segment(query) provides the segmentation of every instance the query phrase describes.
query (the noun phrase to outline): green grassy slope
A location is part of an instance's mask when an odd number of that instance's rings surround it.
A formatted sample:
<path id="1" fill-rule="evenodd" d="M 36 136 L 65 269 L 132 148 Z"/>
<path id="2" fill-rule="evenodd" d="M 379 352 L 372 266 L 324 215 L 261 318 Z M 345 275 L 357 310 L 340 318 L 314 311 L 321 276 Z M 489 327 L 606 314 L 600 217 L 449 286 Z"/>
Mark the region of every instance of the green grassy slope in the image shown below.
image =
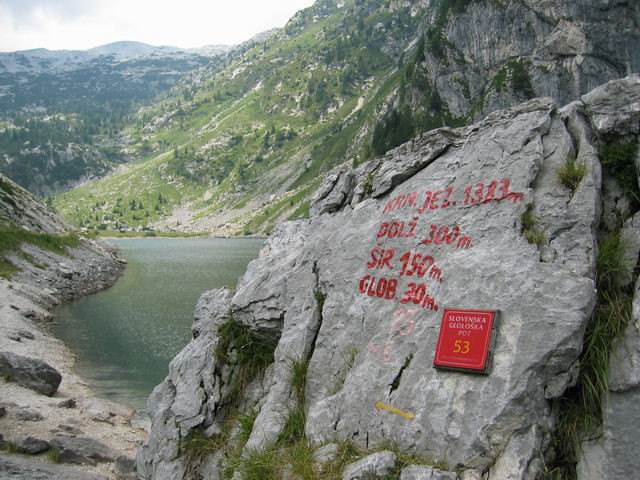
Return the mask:
<path id="1" fill-rule="evenodd" d="M 87 227 L 137 229 L 154 226 L 176 208 L 189 211 L 187 216 L 194 230 L 216 230 L 204 220 L 231 210 L 221 221 L 234 233 L 262 233 L 270 230 L 278 218 L 304 215 L 305 207 L 321 173 L 350 158 L 357 163 L 371 154 L 370 135 L 361 136 L 400 81 L 397 64 L 403 50 L 415 36 L 418 20 L 405 11 L 390 14 L 387 2 L 379 0 L 349 0 L 340 7 L 332 1 L 321 1 L 296 15 L 282 31 L 232 57 L 222 69 L 190 76 L 161 101 L 140 113 L 139 120 L 126 132 L 140 143 L 150 144 L 163 153 L 122 169 L 116 173 L 61 195 L 54 202 L 62 214 L 76 224 Z M 179 219 L 172 218 L 160 223 L 166 228 L 184 228 Z"/>

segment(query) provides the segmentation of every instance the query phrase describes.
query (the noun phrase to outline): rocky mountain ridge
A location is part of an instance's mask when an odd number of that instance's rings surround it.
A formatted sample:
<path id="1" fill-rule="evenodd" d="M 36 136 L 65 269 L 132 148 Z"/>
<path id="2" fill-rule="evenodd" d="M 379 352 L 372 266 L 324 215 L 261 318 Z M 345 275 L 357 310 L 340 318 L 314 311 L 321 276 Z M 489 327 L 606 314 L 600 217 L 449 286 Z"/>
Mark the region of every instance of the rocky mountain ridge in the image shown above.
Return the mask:
<path id="1" fill-rule="evenodd" d="M 344 1 L 322 0 L 295 15 L 285 28 L 261 42 L 237 51 L 224 68 L 201 69 L 185 77 L 163 102 L 145 110 L 147 120 L 141 130 L 155 150 L 149 163 L 125 169 L 58 198 L 56 205 L 70 219 L 93 227 L 195 231 L 219 234 L 269 233 L 279 219 L 305 216 L 320 174 L 347 160 L 359 164 L 435 127 L 467 125 L 495 110 L 515 105 L 529 98 L 547 96 L 564 105 L 602 83 L 639 70 L 638 4 L 631 2 L 585 0 L 579 2 L 535 0 L 519 1 Z M 169 202 L 134 215 L 113 204 L 115 190 L 124 205 L 132 201 L 153 204 L 160 192 Z M 146 185 L 139 184 L 139 176 L 147 177 Z"/>
<path id="2" fill-rule="evenodd" d="M 637 313 L 638 212 L 632 201 L 638 189 L 640 114 L 640 78 L 636 75 L 608 83 L 561 109 L 548 99 L 536 99 L 490 115 L 469 127 L 436 129 L 356 168 L 347 163 L 329 174 L 313 197 L 310 219 L 284 222 L 274 231 L 233 292 L 223 289 L 204 293 L 196 310 L 192 340 L 170 365 L 168 378 L 151 395 L 148 405 L 153 420 L 149 440 L 138 453 L 138 473 L 146 479 L 221 478 L 318 478 L 483 479 L 598 478 L 598 465 L 610 465 L 606 479 L 630 478 L 635 473 L 638 423 L 632 406 L 637 402 Z M 443 308 L 498 309 L 500 316 L 490 372 L 487 376 L 433 369 L 433 359 Z M 626 348 L 633 356 L 614 354 L 597 364 L 593 344 L 612 352 Z M 578 443 L 600 437 L 581 459 Z M 611 383 L 596 381 L 597 374 L 611 368 Z M 618 333 L 602 333 L 616 323 Z"/>
<path id="3" fill-rule="evenodd" d="M 58 73 L 81 68 L 91 61 L 99 57 L 108 57 L 114 62 L 120 62 L 148 57 L 195 57 L 199 55 L 215 57 L 230 51 L 233 47 L 224 45 L 210 45 L 202 47 L 189 49 L 167 46 L 156 46 L 134 41 L 119 41 L 84 50 L 50 50 L 45 48 L 8 52 L 0 52 L 0 73 L 18 74 L 35 73 Z"/>

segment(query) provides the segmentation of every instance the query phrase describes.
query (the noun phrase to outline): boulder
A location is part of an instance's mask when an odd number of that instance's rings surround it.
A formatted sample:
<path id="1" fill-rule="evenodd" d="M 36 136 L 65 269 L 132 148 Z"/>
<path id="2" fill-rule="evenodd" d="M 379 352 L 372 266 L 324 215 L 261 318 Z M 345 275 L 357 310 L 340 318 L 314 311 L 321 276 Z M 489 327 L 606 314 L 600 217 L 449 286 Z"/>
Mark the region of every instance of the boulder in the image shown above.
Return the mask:
<path id="1" fill-rule="evenodd" d="M 84 433 L 81 429 L 74 425 L 66 424 L 59 424 L 56 429 L 55 429 L 51 432 L 56 433 L 60 433 L 72 435 L 81 435 Z"/>
<path id="2" fill-rule="evenodd" d="M 423 466 L 411 465 L 402 469 L 399 480 L 457 480 L 458 476 L 453 472 L 447 472 L 434 468 Z"/>
<path id="3" fill-rule="evenodd" d="M 106 477 L 95 473 L 91 473 L 79 470 L 62 465 L 53 465 L 50 463 L 41 462 L 31 458 L 25 458 L 0 454 L 0 477 L 4 480 L 110 480 Z"/>
<path id="4" fill-rule="evenodd" d="M 22 356 L 9 352 L 0 352 L 0 375 L 8 376 L 12 381 L 22 386 L 33 390 L 48 396 L 53 395 L 57 390 L 61 382 L 62 378 L 59 372 L 48 364 L 40 360 Z"/>
<path id="5" fill-rule="evenodd" d="M 640 126 L 638 120 L 640 112 L 640 75 L 635 74 L 620 80 L 609 82 L 584 95 L 582 99 L 597 134 L 604 136 L 614 134 L 618 136 L 630 134 L 639 134 Z"/>
<path id="6" fill-rule="evenodd" d="M 71 398 L 59 402 L 58 405 L 57 403 L 58 408 L 62 408 L 71 409 L 76 408 L 77 404 L 75 399 Z"/>
<path id="7" fill-rule="evenodd" d="M 50 449 L 50 445 L 47 441 L 30 436 L 18 442 L 17 446 L 20 452 L 33 455 L 41 453 Z"/>
<path id="8" fill-rule="evenodd" d="M 337 457 L 339 448 L 336 443 L 330 443 L 317 449 L 314 453 L 313 457 L 315 462 L 320 464 L 330 462 L 334 460 Z"/>
<path id="9" fill-rule="evenodd" d="M 81 401 L 81 410 L 94 421 L 112 424 L 117 421 L 124 423 L 129 423 L 135 414 L 135 409 L 127 406 L 117 404 L 108 400 L 96 398 L 86 398 Z"/>
<path id="10" fill-rule="evenodd" d="M 127 457 L 121 455 L 116 458 L 115 463 L 115 468 L 117 473 L 121 476 L 126 476 L 130 475 L 135 474 L 136 468 L 136 463 L 135 459 Z"/>
<path id="11" fill-rule="evenodd" d="M 94 465 L 98 462 L 111 462 L 115 460 L 116 454 L 108 447 L 102 443 L 92 438 L 84 437 L 76 437 L 64 435 L 56 435 L 51 442 L 51 446 L 60 453 L 60 463 L 72 463 Z"/>
<path id="12" fill-rule="evenodd" d="M 387 451 L 380 451 L 367 456 L 356 462 L 346 466 L 343 472 L 342 480 L 368 480 L 383 479 L 387 475 L 391 473 L 395 467 L 397 461 L 397 457 L 393 452 Z"/>
<path id="13" fill-rule="evenodd" d="M 32 340 L 36 337 L 35 336 L 31 331 L 25 330 L 19 330 L 16 332 L 18 336 L 25 339 Z"/>
<path id="14" fill-rule="evenodd" d="M 24 421 L 35 422 L 43 420 L 43 416 L 37 411 L 26 408 L 21 408 L 16 411 L 16 416 L 20 421 Z"/>

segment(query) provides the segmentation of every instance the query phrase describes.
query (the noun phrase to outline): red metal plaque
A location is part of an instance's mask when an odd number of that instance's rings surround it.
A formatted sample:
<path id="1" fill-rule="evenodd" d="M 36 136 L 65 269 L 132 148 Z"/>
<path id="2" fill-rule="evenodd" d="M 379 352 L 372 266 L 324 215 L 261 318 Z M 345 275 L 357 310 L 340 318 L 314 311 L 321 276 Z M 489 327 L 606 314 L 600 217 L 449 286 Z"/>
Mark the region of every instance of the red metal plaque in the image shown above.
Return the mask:
<path id="1" fill-rule="evenodd" d="M 489 367 L 489 358 L 494 330 L 496 324 L 497 310 L 470 310 L 450 308 L 445 308 L 443 315 L 434 361 L 434 367 L 438 368 L 460 370 L 481 373 L 488 373 Z"/>

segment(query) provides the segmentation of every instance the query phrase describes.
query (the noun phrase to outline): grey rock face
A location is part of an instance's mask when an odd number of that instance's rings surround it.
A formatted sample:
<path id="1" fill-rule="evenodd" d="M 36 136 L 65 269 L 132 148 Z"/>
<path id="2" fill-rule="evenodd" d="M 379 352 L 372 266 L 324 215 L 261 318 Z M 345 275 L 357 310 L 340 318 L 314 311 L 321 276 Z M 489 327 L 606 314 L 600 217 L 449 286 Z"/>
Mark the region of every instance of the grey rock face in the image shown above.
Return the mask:
<path id="1" fill-rule="evenodd" d="M 349 174 L 346 166 L 334 172 L 317 196 L 312 219 L 282 223 L 269 238 L 258 259 L 250 264 L 235 294 L 210 293 L 201 301 L 212 304 L 206 320 L 196 319 L 194 339 L 172 362 L 168 379 L 155 390 L 149 402 L 153 425 L 148 443 L 138 454 L 138 473 L 149 479 L 179 479 L 187 470 L 178 448 L 180 439 L 196 426 L 214 434 L 227 411 L 220 401 L 226 370 L 215 365 L 210 353 L 217 344 L 216 326 L 230 317 L 261 337 L 278 341 L 273 363 L 258 387 L 247 390 L 244 401 L 260 410 L 246 449 L 267 445 L 276 439 L 295 400 L 288 368 L 291 358 L 309 359 L 305 390 L 308 439 L 319 443 L 334 439 L 348 439 L 367 449 L 393 438 L 408 454 L 425 455 L 465 471 L 463 479 L 538 479 L 556 420 L 552 404 L 574 381 L 584 333 L 594 308 L 596 233 L 602 210 L 602 177 L 590 112 L 605 111 L 600 101 L 576 102 L 560 110 L 550 100 L 538 99 L 490 115 L 476 125 L 454 130 L 442 129 L 417 138 Z M 434 354 L 444 307 L 497 309 L 501 313 L 490 372 L 487 376 L 433 369 Z M 556 170 L 573 157 L 586 166 L 586 173 L 574 193 L 560 183 Z M 542 247 L 529 243 L 523 234 L 522 215 L 532 210 L 536 227 L 545 235 Z M 640 86 L 629 78 L 617 86 L 607 86 L 607 91 L 633 98 Z M 207 473 L 215 478 L 217 456 L 207 458 Z M 566 50 L 579 39 L 578 33 L 555 46 Z M 327 209 L 323 199 L 340 198 Z M 360 475 L 347 468 L 345 475 Z"/>
<path id="2" fill-rule="evenodd" d="M 410 465 L 402 470 L 400 477 L 400 480 L 457 480 L 457 475 L 452 472 L 446 472 L 438 469 L 422 466 Z"/>
<path id="3" fill-rule="evenodd" d="M 344 480 L 372 480 L 382 478 L 391 472 L 395 466 L 397 461 L 396 455 L 389 451 L 382 451 L 370 455 L 356 462 L 345 467 L 342 478 Z"/>
<path id="4" fill-rule="evenodd" d="M 0 175 L 0 217 L 8 219 L 18 225 L 23 225 L 31 230 L 40 232 L 51 233 L 62 233 L 69 228 L 59 217 L 36 201 L 33 196 L 24 189 L 3 175 Z"/>
<path id="5" fill-rule="evenodd" d="M 640 114 L 640 77 L 636 74 L 617 81 L 607 83 L 595 89 L 581 98 L 585 105 L 597 134 L 605 136 L 614 132 L 619 136 L 638 133 L 640 128 L 638 121 Z"/>
<path id="6" fill-rule="evenodd" d="M 0 374 L 8 376 L 13 381 L 20 385 L 48 396 L 53 395 L 57 390 L 61 382 L 62 378 L 58 371 L 43 361 L 22 356 L 9 352 L 0 352 Z"/>
<path id="7" fill-rule="evenodd" d="M 116 456 L 110 448 L 98 441 L 94 439 L 86 437 L 76 437 L 64 435 L 56 435 L 51 442 L 51 446 L 60 452 L 60 463 L 72 463 L 94 465 L 98 462 L 113 462 Z"/>
<path id="8" fill-rule="evenodd" d="M 442 34 L 451 47 L 443 46 L 443 58 L 428 50 L 422 68 L 454 115 L 466 114 L 472 106 L 471 99 L 479 99 L 479 118 L 494 110 L 509 107 L 527 98 L 528 94 L 551 97 L 560 104 L 566 104 L 606 82 L 637 72 L 640 68 L 640 55 L 637 47 L 640 43 L 640 35 L 634 20 L 640 13 L 640 6 L 635 2 L 584 0 L 577 2 L 552 2 L 545 0 L 527 0 L 523 2 L 495 3 L 469 3 L 461 14 L 449 14 Z M 520 62 L 533 90 L 530 94 L 523 88 L 514 87 L 510 82 L 514 62 Z M 501 71 L 506 77 L 505 85 L 498 88 L 493 80 Z M 607 96 L 609 102 L 616 102 L 614 98 Z"/>
<path id="9" fill-rule="evenodd" d="M 634 270 L 636 266 L 640 252 L 640 211 L 632 217 L 626 220 L 621 231 L 621 240 L 625 250 L 623 263 L 626 270 L 620 272 L 618 280 L 620 286 L 627 286 L 632 283 Z"/>
<path id="10" fill-rule="evenodd" d="M 313 438 L 346 437 L 371 444 L 393 437 L 412 451 L 429 453 L 450 463 L 483 469 L 518 437 L 513 434 L 532 424 L 541 425 L 533 436 L 525 436 L 531 453 L 553 423 L 547 398 L 552 390 L 558 396 L 570 381 L 567 373 L 581 350 L 581 338 L 595 300 L 593 281 L 594 230 L 598 215 L 600 171 L 596 158 L 585 148 L 584 157 L 589 172 L 581 188 L 573 195 L 558 183 L 554 170 L 570 153 L 574 139 L 550 103 L 535 100 L 507 112 L 494 113 L 478 125 L 456 131 L 461 140 L 449 146 L 444 153 L 385 196 L 357 204 L 354 209 L 312 219 L 303 253 L 318 259 L 319 284 L 327 288 L 322 325 L 308 371 L 308 434 Z M 431 368 L 443 305 L 484 306 L 500 309 L 502 317 L 491 376 L 480 377 L 435 370 Z M 552 262 L 540 262 L 540 251 L 521 236 L 519 220 L 528 203 L 535 203 L 540 225 L 557 254 Z M 422 277 L 400 275 L 403 253 L 429 255 L 437 269 L 432 278 L 428 272 Z M 341 352 L 351 345 L 361 351 L 339 392 L 331 391 L 332 378 L 343 368 Z M 400 147 L 404 156 L 422 158 L 432 151 L 429 137 Z M 424 283 L 433 301 L 421 306 L 408 301 L 411 282 Z M 435 233 L 444 225 L 450 232 L 456 225 L 465 240 L 435 242 Z M 415 415 L 412 421 L 373 408 L 378 400 Z M 397 280 L 396 292 L 388 297 L 376 293 L 380 278 Z M 390 263 L 372 261 L 382 256 L 382 249 L 394 252 Z M 390 235 L 388 226 L 395 221 L 397 227 Z M 398 234 L 400 221 L 404 223 L 404 234 Z M 510 186 L 500 193 L 501 182 Z M 572 292 L 558 297 L 558 291 Z M 402 165 L 413 165 L 408 158 Z"/>
<path id="11" fill-rule="evenodd" d="M 194 327 L 194 339 L 171 362 L 167 379 L 154 390 L 148 401 L 148 409 L 152 419 L 152 426 L 148 441 L 137 454 L 137 470 L 143 478 L 172 479 L 181 479 L 186 472 L 186 465 L 180 455 L 180 439 L 188 435 L 192 428 L 198 426 L 211 427 L 213 422 L 213 413 L 222 397 L 221 387 L 223 382 L 215 371 L 214 352 L 218 342 L 216 334 L 217 327 L 229 318 L 231 294 L 226 288 L 205 293 L 198 302 Z"/>
<path id="12" fill-rule="evenodd" d="M 311 209 L 312 214 L 317 214 L 330 213 L 336 211 L 346 203 L 349 194 L 353 187 L 353 173 L 347 168 L 342 167 L 337 169 L 327 176 L 319 189 L 313 199 Z"/>

